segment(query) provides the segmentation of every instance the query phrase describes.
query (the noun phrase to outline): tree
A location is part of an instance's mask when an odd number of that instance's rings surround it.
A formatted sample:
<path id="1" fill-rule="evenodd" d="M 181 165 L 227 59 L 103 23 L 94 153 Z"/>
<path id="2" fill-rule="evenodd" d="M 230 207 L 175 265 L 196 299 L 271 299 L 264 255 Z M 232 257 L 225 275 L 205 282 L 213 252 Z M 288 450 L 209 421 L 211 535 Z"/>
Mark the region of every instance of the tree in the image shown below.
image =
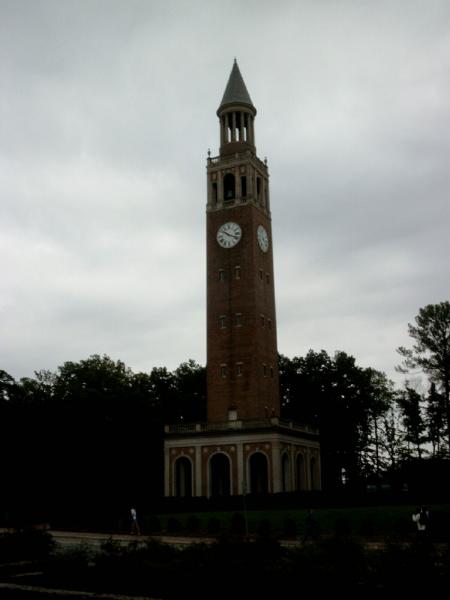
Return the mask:
<path id="1" fill-rule="evenodd" d="M 439 456 L 441 443 L 445 427 L 445 403 L 443 395 L 438 393 L 435 383 L 431 383 L 430 389 L 426 401 L 426 422 L 428 433 L 428 438 L 432 445 L 433 453 L 433 457 Z"/>
<path id="2" fill-rule="evenodd" d="M 386 449 L 384 435 L 386 432 L 386 424 L 385 420 L 386 416 L 391 409 L 395 396 L 394 383 L 387 378 L 386 374 L 371 368 L 367 368 L 363 370 L 365 377 L 365 386 L 364 386 L 366 397 L 365 403 L 369 417 L 368 427 L 366 435 L 366 447 L 363 451 L 363 457 L 369 469 L 375 470 L 378 480 L 384 465 L 383 454 Z"/>
<path id="3" fill-rule="evenodd" d="M 401 432 L 400 422 L 401 416 L 399 412 L 393 405 L 388 410 L 383 416 L 381 426 L 381 442 L 383 453 L 386 457 L 387 467 L 391 472 L 394 472 L 404 457 L 403 444 L 403 436 Z"/>
<path id="4" fill-rule="evenodd" d="M 427 439 L 425 435 L 426 426 L 423 418 L 421 409 L 422 399 L 421 395 L 407 384 L 405 390 L 398 393 L 397 399 L 397 403 L 401 411 L 403 424 L 406 430 L 405 440 L 409 443 L 415 446 L 418 458 L 422 459 L 422 445 Z"/>
<path id="5" fill-rule="evenodd" d="M 366 473 L 367 469 L 380 469 L 378 430 L 378 421 L 392 402 L 392 384 L 383 373 L 370 369 L 364 369 L 356 365 L 355 359 L 344 352 L 336 352 L 332 359 L 324 350 L 317 352 L 310 350 L 305 357 L 287 358 L 280 355 L 280 383 L 282 410 L 282 416 L 296 421 L 309 423 L 319 427 L 321 448 L 323 480 L 326 487 L 333 488 L 342 486 L 342 475 L 344 471 L 348 485 L 356 485 Z"/>
<path id="6" fill-rule="evenodd" d="M 446 417 L 448 449 L 450 453 L 450 302 L 446 301 L 435 305 L 430 304 L 419 310 L 419 314 L 415 318 L 416 325 L 408 324 L 408 332 L 415 342 L 410 350 L 404 347 L 398 348 L 398 352 L 404 359 L 403 364 L 396 368 L 402 373 L 418 367 L 423 370 L 440 389 L 444 397 Z"/>

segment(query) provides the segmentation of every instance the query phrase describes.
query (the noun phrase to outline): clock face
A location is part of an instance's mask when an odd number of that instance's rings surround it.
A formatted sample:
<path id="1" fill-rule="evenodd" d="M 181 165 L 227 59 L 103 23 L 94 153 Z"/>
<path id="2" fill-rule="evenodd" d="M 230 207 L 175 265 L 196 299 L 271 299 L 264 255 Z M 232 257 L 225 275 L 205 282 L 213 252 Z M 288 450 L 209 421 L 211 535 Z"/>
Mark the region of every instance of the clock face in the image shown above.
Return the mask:
<path id="1" fill-rule="evenodd" d="M 218 230 L 217 235 L 217 240 L 220 246 L 224 248 L 230 248 L 236 245 L 240 240 L 242 235 L 242 231 L 240 226 L 236 223 L 232 222 L 227 222 L 221 226 Z"/>
<path id="2" fill-rule="evenodd" d="M 258 242 L 260 247 L 263 252 L 267 252 L 269 245 L 269 241 L 267 232 L 264 227 L 261 224 L 257 229 L 257 236 Z"/>

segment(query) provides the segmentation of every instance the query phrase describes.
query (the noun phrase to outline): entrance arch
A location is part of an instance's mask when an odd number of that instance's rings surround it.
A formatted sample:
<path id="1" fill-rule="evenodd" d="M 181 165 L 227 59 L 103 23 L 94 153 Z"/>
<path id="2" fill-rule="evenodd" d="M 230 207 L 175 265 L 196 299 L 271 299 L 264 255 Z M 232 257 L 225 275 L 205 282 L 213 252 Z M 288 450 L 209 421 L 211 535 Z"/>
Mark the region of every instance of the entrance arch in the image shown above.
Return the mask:
<path id="1" fill-rule="evenodd" d="M 230 460 L 229 460 L 228 456 L 222 453 L 217 453 L 211 457 L 209 466 L 210 470 L 210 496 L 229 496 L 231 492 Z"/>
<path id="2" fill-rule="evenodd" d="M 261 452 L 256 452 L 251 455 L 249 462 L 250 472 L 250 492 L 253 494 L 264 494 L 268 493 L 268 463 L 266 455 Z"/>
<path id="3" fill-rule="evenodd" d="M 175 465 L 175 496 L 180 497 L 192 497 L 192 465 L 190 460 L 186 457 L 181 457 L 176 460 Z"/>

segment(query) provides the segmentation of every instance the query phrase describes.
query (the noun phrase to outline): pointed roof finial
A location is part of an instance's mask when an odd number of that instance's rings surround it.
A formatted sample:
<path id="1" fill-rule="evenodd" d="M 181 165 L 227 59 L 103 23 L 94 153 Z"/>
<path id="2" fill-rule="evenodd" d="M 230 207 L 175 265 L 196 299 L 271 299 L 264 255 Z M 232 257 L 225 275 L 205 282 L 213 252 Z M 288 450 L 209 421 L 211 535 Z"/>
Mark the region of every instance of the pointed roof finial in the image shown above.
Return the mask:
<path id="1" fill-rule="evenodd" d="M 252 102 L 239 69 L 236 58 L 235 58 L 225 91 L 220 105 L 219 110 L 225 105 L 230 104 L 243 104 L 251 107 L 256 110 Z"/>

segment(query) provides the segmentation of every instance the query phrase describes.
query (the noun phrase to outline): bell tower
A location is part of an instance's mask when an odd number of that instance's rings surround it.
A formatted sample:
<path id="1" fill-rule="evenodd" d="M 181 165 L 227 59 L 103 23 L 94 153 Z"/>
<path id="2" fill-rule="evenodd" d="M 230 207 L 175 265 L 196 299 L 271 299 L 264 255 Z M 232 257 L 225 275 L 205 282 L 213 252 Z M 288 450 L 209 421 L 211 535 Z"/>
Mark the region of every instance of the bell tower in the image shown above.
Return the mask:
<path id="1" fill-rule="evenodd" d="M 207 400 L 207 423 L 173 424 L 165 426 L 165 496 L 222 496 L 249 493 L 274 493 L 284 491 L 320 489 L 320 461 L 318 432 L 309 426 L 280 420 L 280 409 L 272 237 L 268 165 L 257 157 L 255 141 L 255 118 L 257 114 L 235 59 L 218 111 L 220 141 L 219 156 L 207 158 Z"/>
<path id="2" fill-rule="evenodd" d="M 220 155 L 215 158 L 207 158 L 207 348 L 208 420 L 212 422 L 221 421 L 278 417 L 280 413 L 273 262 L 273 250 L 269 194 L 269 177 L 267 163 L 257 157 L 255 143 L 255 109 L 235 60 L 218 112 L 220 131 Z"/>

